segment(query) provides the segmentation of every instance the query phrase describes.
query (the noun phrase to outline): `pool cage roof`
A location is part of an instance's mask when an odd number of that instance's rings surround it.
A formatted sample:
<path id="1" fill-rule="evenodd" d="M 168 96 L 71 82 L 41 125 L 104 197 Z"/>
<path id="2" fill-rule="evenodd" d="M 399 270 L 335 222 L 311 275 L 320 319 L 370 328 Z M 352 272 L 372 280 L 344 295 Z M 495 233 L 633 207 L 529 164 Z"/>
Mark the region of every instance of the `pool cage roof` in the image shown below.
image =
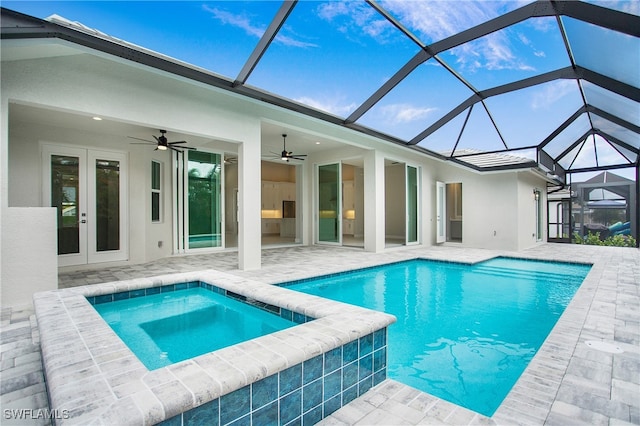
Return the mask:
<path id="1" fill-rule="evenodd" d="M 552 180 L 563 184 L 567 173 L 588 172 L 632 167 L 638 170 L 640 151 L 640 18 L 633 2 L 538 1 L 520 6 L 522 2 L 506 2 L 498 12 L 487 13 L 484 6 L 493 2 L 369 1 L 363 2 L 332 2 L 298 1 L 240 3 L 265 20 L 262 29 L 245 24 L 245 32 L 255 31 L 253 41 L 240 45 L 229 39 L 225 55 L 238 58 L 225 69 L 216 69 L 216 64 L 189 57 L 174 59 L 175 52 L 149 50 L 57 16 L 44 20 L 2 8 L 2 39 L 60 38 L 317 118 L 479 170 L 497 170 L 538 167 Z M 224 35 L 233 31 L 233 11 L 223 7 L 241 7 L 239 2 L 226 2 L 221 6 L 214 2 L 205 7 L 224 25 L 212 37 L 224 45 Z M 325 93 L 338 93 L 344 97 L 342 105 L 321 102 L 305 92 L 315 89 Z M 216 54 L 204 38 L 198 47 L 201 59 Z"/>

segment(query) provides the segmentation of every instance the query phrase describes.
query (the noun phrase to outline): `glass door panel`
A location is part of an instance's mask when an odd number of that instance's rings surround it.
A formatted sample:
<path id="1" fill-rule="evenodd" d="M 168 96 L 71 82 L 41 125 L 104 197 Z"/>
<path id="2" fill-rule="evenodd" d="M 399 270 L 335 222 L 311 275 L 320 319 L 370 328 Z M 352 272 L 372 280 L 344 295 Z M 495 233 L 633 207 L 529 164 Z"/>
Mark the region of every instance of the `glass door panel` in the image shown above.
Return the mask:
<path id="1" fill-rule="evenodd" d="M 127 166 L 127 158 L 126 154 L 119 152 L 88 150 L 87 154 L 88 176 L 87 189 L 88 208 L 87 215 L 87 229 L 88 263 L 128 260 L 127 219 L 128 215 L 127 178 L 126 174 Z"/>
<path id="2" fill-rule="evenodd" d="M 96 244 L 95 248 L 97 252 L 120 250 L 120 161 L 97 159 L 95 162 L 95 174 L 96 184 L 95 188 L 96 200 L 95 216 L 96 230 Z"/>
<path id="3" fill-rule="evenodd" d="M 333 243 L 341 243 L 340 217 L 341 207 L 341 187 L 340 164 L 335 162 L 334 164 L 323 165 L 318 167 L 318 209 L 317 213 L 318 221 L 318 242 Z"/>
<path id="4" fill-rule="evenodd" d="M 407 184 L 407 222 L 406 243 L 417 243 L 418 241 L 418 175 L 416 167 L 408 166 L 406 168 Z"/>
<path id="5" fill-rule="evenodd" d="M 201 248 L 221 247 L 223 243 L 222 238 L 223 223 L 222 218 L 223 213 L 222 206 L 222 170 L 221 155 L 217 154 L 198 151 L 188 151 L 187 173 L 188 223 L 188 249 Z"/>
<path id="6" fill-rule="evenodd" d="M 57 208 L 58 255 L 80 254 L 80 201 L 83 197 L 80 193 L 79 183 L 80 179 L 80 157 L 54 154 L 50 156 L 50 201 L 50 206 Z"/>

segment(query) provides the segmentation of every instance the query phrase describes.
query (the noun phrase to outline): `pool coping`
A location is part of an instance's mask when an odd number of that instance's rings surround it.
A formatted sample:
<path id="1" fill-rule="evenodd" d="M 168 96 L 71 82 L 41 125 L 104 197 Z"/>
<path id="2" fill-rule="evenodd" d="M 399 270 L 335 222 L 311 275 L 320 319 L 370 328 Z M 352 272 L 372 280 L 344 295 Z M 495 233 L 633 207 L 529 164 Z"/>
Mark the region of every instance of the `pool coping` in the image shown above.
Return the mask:
<path id="1" fill-rule="evenodd" d="M 90 285 L 37 293 L 34 297 L 34 306 L 40 330 L 42 358 L 49 394 L 50 408 L 58 414 L 57 424 L 155 424 L 213 400 L 280 371 L 386 327 L 395 322 L 395 316 L 306 294 L 213 270 L 204 270 Z M 148 370 L 99 315 L 86 298 L 192 281 L 204 282 L 250 299 L 277 306 L 311 317 L 315 320 L 155 370 Z"/>

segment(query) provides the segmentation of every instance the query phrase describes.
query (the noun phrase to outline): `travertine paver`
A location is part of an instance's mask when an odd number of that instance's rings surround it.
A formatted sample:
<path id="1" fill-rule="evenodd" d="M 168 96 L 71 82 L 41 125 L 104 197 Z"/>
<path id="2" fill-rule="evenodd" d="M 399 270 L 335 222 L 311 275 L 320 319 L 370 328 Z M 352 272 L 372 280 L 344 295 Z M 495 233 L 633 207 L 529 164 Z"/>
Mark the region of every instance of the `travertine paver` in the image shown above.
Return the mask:
<path id="1" fill-rule="evenodd" d="M 259 271 L 237 271 L 237 253 L 230 253 L 175 257 L 142 265 L 60 274 L 60 288 L 139 277 L 214 268 L 242 277 L 273 283 L 408 258 L 423 257 L 473 262 L 501 254 L 525 257 L 594 263 L 594 268 L 544 345 L 493 418 L 488 419 L 389 379 L 322 422 L 331 425 L 404 424 L 543 424 L 556 425 L 579 424 L 640 424 L 640 253 L 637 249 L 545 244 L 516 253 L 453 247 L 403 248 L 374 254 L 350 248 L 302 247 L 263 250 L 263 268 Z M 1 338 L 2 409 L 25 408 L 38 409 L 47 408 L 42 371 L 36 359 L 39 339 L 32 308 L 23 309 L 3 309 Z M 610 342 L 620 346 L 625 352 L 615 355 L 590 348 L 584 344 L 588 340 Z M 150 392 L 147 398 L 137 392 L 135 404 L 153 411 L 159 400 Z M 16 422 L 2 417 L 2 424 L 45 424 L 44 419 Z M 112 386 L 123 378 L 115 376 L 110 379 Z M 404 416 L 401 407 L 412 413 Z M 132 369 L 130 375 L 143 374 Z"/>

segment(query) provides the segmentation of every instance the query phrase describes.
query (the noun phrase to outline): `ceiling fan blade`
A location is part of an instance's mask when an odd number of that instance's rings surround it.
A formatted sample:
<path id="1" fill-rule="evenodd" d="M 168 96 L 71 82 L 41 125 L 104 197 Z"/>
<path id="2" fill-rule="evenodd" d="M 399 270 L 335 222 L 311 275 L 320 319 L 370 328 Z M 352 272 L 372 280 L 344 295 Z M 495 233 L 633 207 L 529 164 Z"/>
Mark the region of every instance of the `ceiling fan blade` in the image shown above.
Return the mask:
<path id="1" fill-rule="evenodd" d="M 153 135 L 152 135 L 156 141 L 156 142 L 160 144 L 161 142 L 159 138 L 157 136 Z"/>
<path id="2" fill-rule="evenodd" d="M 157 147 L 157 144 L 153 142 L 141 142 L 137 143 L 133 142 L 135 143 L 131 143 L 129 144 L 136 145 L 156 145 Z"/>
<path id="3" fill-rule="evenodd" d="M 168 144 L 183 144 L 188 142 L 186 141 L 177 141 L 173 142 L 168 142 Z"/>
<path id="4" fill-rule="evenodd" d="M 296 154 L 290 153 L 290 156 L 304 157 L 308 156 L 305 154 Z"/>
<path id="5" fill-rule="evenodd" d="M 297 160 L 301 160 L 304 161 L 305 159 L 298 156 L 289 156 L 288 158 Z"/>
<path id="6" fill-rule="evenodd" d="M 152 144 L 156 144 L 155 142 L 148 140 L 136 137 L 134 137 L 128 136 L 128 138 L 142 141 Z"/>

